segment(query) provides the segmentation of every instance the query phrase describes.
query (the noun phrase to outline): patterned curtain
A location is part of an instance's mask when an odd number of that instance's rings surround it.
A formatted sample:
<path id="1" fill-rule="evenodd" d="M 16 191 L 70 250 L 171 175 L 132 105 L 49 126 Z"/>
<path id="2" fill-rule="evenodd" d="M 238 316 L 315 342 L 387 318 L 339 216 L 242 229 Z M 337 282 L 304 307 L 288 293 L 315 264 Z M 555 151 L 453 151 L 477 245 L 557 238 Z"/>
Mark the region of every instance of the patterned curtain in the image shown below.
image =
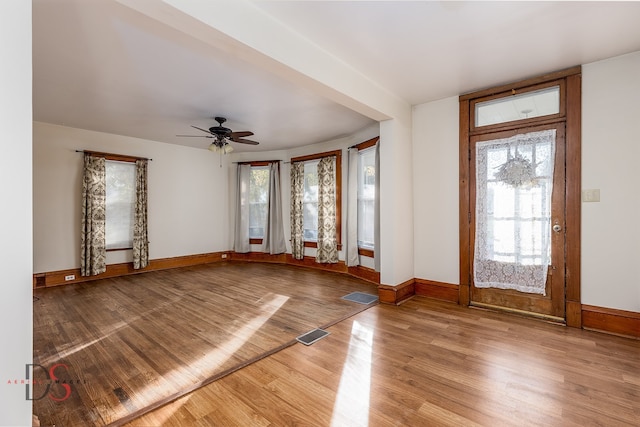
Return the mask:
<path id="1" fill-rule="evenodd" d="M 106 237 L 105 233 L 106 213 L 106 178 L 105 159 L 101 157 L 95 157 L 85 152 L 84 161 L 82 201 L 81 261 L 81 276 L 97 275 L 106 271 Z"/>
<path id="2" fill-rule="evenodd" d="M 140 269 L 146 267 L 149 261 L 148 248 L 147 213 L 147 170 L 148 160 L 144 159 L 140 159 L 136 161 L 136 195 L 134 219 L 133 234 L 133 265 L 134 269 Z"/>
<path id="3" fill-rule="evenodd" d="M 317 167 L 318 181 L 318 225 L 317 246 L 316 263 L 338 263 L 338 256 L 336 226 L 336 203 L 335 199 L 336 185 L 335 170 L 334 172 L 335 157 L 331 156 L 322 158 L 319 162 Z"/>
<path id="4" fill-rule="evenodd" d="M 304 162 L 293 162 L 291 165 L 291 215 L 291 235 L 292 255 L 294 259 L 300 260 L 304 259 L 303 219 L 304 176 Z"/>

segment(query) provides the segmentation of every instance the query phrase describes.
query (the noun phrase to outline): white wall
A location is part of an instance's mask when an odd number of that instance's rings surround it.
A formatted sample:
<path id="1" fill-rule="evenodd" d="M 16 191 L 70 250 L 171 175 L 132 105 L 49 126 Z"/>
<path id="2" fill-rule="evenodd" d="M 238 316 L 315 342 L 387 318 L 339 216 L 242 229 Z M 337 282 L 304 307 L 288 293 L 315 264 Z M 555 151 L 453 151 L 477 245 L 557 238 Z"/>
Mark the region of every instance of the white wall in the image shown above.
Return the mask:
<path id="1" fill-rule="evenodd" d="M 149 253 L 151 259 L 163 258 L 228 250 L 229 229 L 228 157 L 222 156 L 222 168 L 218 155 L 210 151 L 36 122 L 33 126 L 33 200 L 34 208 L 33 225 L 34 237 L 33 246 L 34 272 L 45 272 L 79 267 L 81 213 L 81 182 L 83 155 L 74 151 L 83 149 L 152 158 L 148 170 Z M 107 263 L 130 262 L 131 251 L 109 252 Z"/>
<path id="2" fill-rule="evenodd" d="M 234 162 L 258 160 L 288 160 L 293 157 L 340 149 L 345 157 L 347 147 L 379 135 L 378 125 L 372 126 L 348 137 L 286 151 L 253 153 L 236 153 L 222 157 L 222 168 L 219 155 L 208 151 L 92 131 L 34 122 L 33 165 L 34 240 L 33 255 L 35 273 L 53 271 L 79 267 L 82 155 L 74 150 L 82 149 L 152 158 L 149 167 L 149 234 L 151 259 L 229 250 L 233 248 L 235 168 Z M 284 161 L 281 165 L 282 198 L 286 241 L 290 239 L 289 213 L 290 197 L 289 164 Z M 107 264 L 131 261 L 131 251 L 108 252 Z M 362 256 L 362 264 L 373 269 L 373 260 Z M 343 160 L 343 177 L 346 177 L 346 156 Z M 307 255 L 315 256 L 315 249 L 307 249 Z M 346 194 L 343 198 L 343 212 L 346 208 Z M 347 233 L 343 222 L 343 237 Z M 339 259 L 345 259 L 342 250 Z"/>
<path id="3" fill-rule="evenodd" d="M 3 61 L 0 69 L 0 145 L 2 152 L 0 159 L 0 193 L 2 197 L 2 208 L 0 212 L 0 240 L 2 244 L 0 263 L 2 274 L 0 281 L 2 308 L 0 312 L 0 340 L 2 344 L 2 362 L 0 366 L 0 426 L 31 426 L 31 401 L 25 399 L 25 385 L 9 383 L 11 381 L 25 379 L 25 365 L 32 363 L 32 231 L 31 227 L 32 213 L 32 170 L 31 161 L 32 143 L 31 126 L 32 116 L 31 101 L 32 97 L 31 76 L 32 63 L 31 52 L 32 45 L 31 2 L 20 0 L 0 1 L 0 57 Z"/>
<path id="4" fill-rule="evenodd" d="M 640 52 L 588 64 L 583 66 L 582 75 L 583 104 L 582 117 L 582 189 L 600 189 L 601 202 L 582 203 L 582 303 L 592 305 L 640 312 L 640 271 L 637 267 L 640 256 L 640 228 L 638 222 L 640 211 L 640 166 L 640 140 L 638 126 L 640 118 Z"/>
<path id="5" fill-rule="evenodd" d="M 381 122 L 380 127 L 380 262 L 380 283 L 386 285 L 398 285 L 414 278 L 414 259 L 413 255 L 414 231 L 412 161 L 413 156 L 412 143 L 412 118 L 399 117 L 394 119 Z"/>
<path id="6" fill-rule="evenodd" d="M 414 228 L 415 232 L 414 249 L 415 277 L 447 283 L 459 284 L 459 226 L 458 222 L 459 194 L 458 160 L 459 156 L 459 104 L 457 96 L 416 106 L 413 110 L 413 134 Z"/>

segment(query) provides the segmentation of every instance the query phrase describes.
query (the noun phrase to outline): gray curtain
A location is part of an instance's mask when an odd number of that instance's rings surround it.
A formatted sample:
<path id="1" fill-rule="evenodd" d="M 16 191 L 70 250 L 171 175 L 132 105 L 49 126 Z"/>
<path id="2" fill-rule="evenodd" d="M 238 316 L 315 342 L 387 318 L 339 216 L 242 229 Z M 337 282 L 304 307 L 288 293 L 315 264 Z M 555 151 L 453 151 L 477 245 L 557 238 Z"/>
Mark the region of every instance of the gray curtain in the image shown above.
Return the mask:
<path id="1" fill-rule="evenodd" d="M 271 254 L 280 254 L 286 252 L 286 244 L 284 234 L 281 195 L 280 183 L 279 162 L 271 162 L 269 168 L 269 180 L 268 203 L 266 224 L 263 238 L 262 251 Z"/>
<path id="2" fill-rule="evenodd" d="M 291 178 L 291 210 L 290 214 L 291 222 L 291 235 L 292 255 L 294 259 L 300 260 L 304 259 L 303 212 L 304 182 L 304 162 L 293 162 L 291 165 L 290 180 Z"/>
<path id="3" fill-rule="evenodd" d="M 334 166 L 335 162 L 335 157 L 323 157 L 319 162 L 317 167 L 318 181 L 318 227 L 317 246 L 316 263 L 338 263 L 338 257 L 336 223 L 336 202 L 335 198 L 336 182 Z"/>
<path id="4" fill-rule="evenodd" d="M 376 272 L 380 272 L 381 269 L 380 252 L 380 178 L 381 174 L 380 163 L 380 150 L 381 140 L 379 140 L 375 149 L 375 190 L 374 213 L 374 268 Z"/>
<path id="5" fill-rule="evenodd" d="M 95 157 L 85 152 L 84 159 L 82 201 L 81 260 L 81 276 L 97 275 L 106 272 L 106 237 L 105 233 L 106 215 L 106 180 L 105 159 L 101 157 Z"/>
<path id="6" fill-rule="evenodd" d="M 239 164 L 237 168 L 237 182 L 236 205 L 236 214 L 234 240 L 234 251 L 240 253 L 246 253 L 250 252 L 249 223 L 249 191 L 251 172 L 251 168 L 250 164 Z"/>
<path id="7" fill-rule="evenodd" d="M 361 263 L 358 251 L 358 170 L 359 150 L 351 147 L 348 151 L 348 179 L 347 183 L 348 187 L 347 196 L 347 228 L 346 251 L 346 266 L 357 266 Z"/>
<path id="8" fill-rule="evenodd" d="M 139 158 L 136 162 L 136 193 L 133 234 L 133 269 L 139 269 L 144 268 L 148 265 L 149 259 L 148 249 L 147 206 L 147 172 L 148 160 Z"/>

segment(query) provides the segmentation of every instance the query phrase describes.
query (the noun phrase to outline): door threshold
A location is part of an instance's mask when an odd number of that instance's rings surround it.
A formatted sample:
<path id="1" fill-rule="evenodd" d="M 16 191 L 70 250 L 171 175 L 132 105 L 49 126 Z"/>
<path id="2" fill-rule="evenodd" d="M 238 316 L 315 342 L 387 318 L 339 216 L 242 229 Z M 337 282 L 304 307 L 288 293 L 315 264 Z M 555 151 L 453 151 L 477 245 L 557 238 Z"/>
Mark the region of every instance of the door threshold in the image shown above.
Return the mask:
<path id="1" fill-rule="evenodd" d="M 480 308 L 489 310 L 514 314 L 526 317 L 531 317 L 542 320 L 550 322 L 556 324 L 566 324 L 566 320 L 560 317 L 518 309 L 505 307 L 489 304 L 478 302 L 470 301 L 470 307 Z"/>

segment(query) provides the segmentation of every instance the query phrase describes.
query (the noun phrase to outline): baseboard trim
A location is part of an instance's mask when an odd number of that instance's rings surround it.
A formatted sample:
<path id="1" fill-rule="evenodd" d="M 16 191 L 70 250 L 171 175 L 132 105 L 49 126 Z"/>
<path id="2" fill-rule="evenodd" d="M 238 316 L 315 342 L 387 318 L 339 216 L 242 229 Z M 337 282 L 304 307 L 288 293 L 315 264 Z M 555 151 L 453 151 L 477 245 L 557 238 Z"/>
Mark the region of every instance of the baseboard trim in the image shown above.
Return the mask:
<path id="1" fill-rule="evenodd" d="M 395 286 L 379 284 L 378 288 L 379 302 L 386 304 L 399 305 L 415 295 L 415 279 L 411 279 Z"/>
<path id="2" fill-rule="evenodd" d="M 459 304 L 459 285 L 416 278 L 415 281 L 415 294 L 418 295 L 440 300 Z"/>
<path id="3" fill-rule="evenodd" d="M 190 266 L 225 261 L 229 256 L 229 252 L 216 252 L 214 253 L 208 253 L 150 260 L 148 266 L 142 269 L 133 269 L 133 263 L 123 263 L 107 265 L 105 272 L 99 275 L 87 276 L 81 276 L 79 268 L 40 273 L 33 274 L 33 282 L 34 288 L 48 287 L 79 283 L 102 279 L 142 273 L 151 271 Z M 68 276 L 73 276 L 75 279 L 65 280 Z"/>
<path id="4" fill-rule="evenodd" d="M 628 311 L 588 305 L 582 305 L 582 328 L 591 330 L 640 339 L 640 313 Z"/>
<path id="5" fill-rule="evenodd" d="M 236 252 L 229 252 L 229 260 L 238 261 L 258 262 L 273 263 L 286 263 L 286 254 L 278 254 L 274 255 L 265 253 L 257 252 L 240 253 Z"/>
<path id="6" fill-rule="evenodd" d="M 349 275 L 376 284 L 380 284 L 380 273 L 372 269 L 363 266 L 347 267 L 344 261 L 340 261 L 337 263 L 317 263 L 314 257 L 305 256 L 302 260 L 297 260 L 290 254 L 280 254 L 274 255 L 258 252 L 239 253 L 235 252 L 229 252 L 229 259 L 236 261 L 259 262 L 267 262 L 301 266 L 327 271 L 337 272 Z"/>
<path id="7" fill-rule="evenodd" d="M 573 301 L 567 300 L 565 303 L 565 317 L 566 325 L 570 327 L 582 328 L 582 304 L 578 301 Z"/>
<path id="8" fill-rule="evenodd" d="M 349 267 L 342 261 L 332 264 L 323 264 L 315 262 L 315 257 L 306 257 L 302 260 L 296 260 L 289 254 L 280 254 L 274 255 L 258 252 L 240 253 L 224 251 L 220 252 L 191 255 L 151 260 L 148 266 L 142 269 L 135 270 L 132 263 L 123 263 L 107 265 L 106 272 L 98 275 L 90 276 L 81 276 L 79 268 L 69 269 L 33 274 L 33 288 L 39 288 L 57 286 L 84 282 L 160 270 L 226 261 L 238 261 L 276 263 L 302 266 L 317 269 L 342 273 L 376 284 L 380 284 L 380 273 L 372 269 L 363 266 Z M 75 279 L 65 280 L 71 275 Z"/>

